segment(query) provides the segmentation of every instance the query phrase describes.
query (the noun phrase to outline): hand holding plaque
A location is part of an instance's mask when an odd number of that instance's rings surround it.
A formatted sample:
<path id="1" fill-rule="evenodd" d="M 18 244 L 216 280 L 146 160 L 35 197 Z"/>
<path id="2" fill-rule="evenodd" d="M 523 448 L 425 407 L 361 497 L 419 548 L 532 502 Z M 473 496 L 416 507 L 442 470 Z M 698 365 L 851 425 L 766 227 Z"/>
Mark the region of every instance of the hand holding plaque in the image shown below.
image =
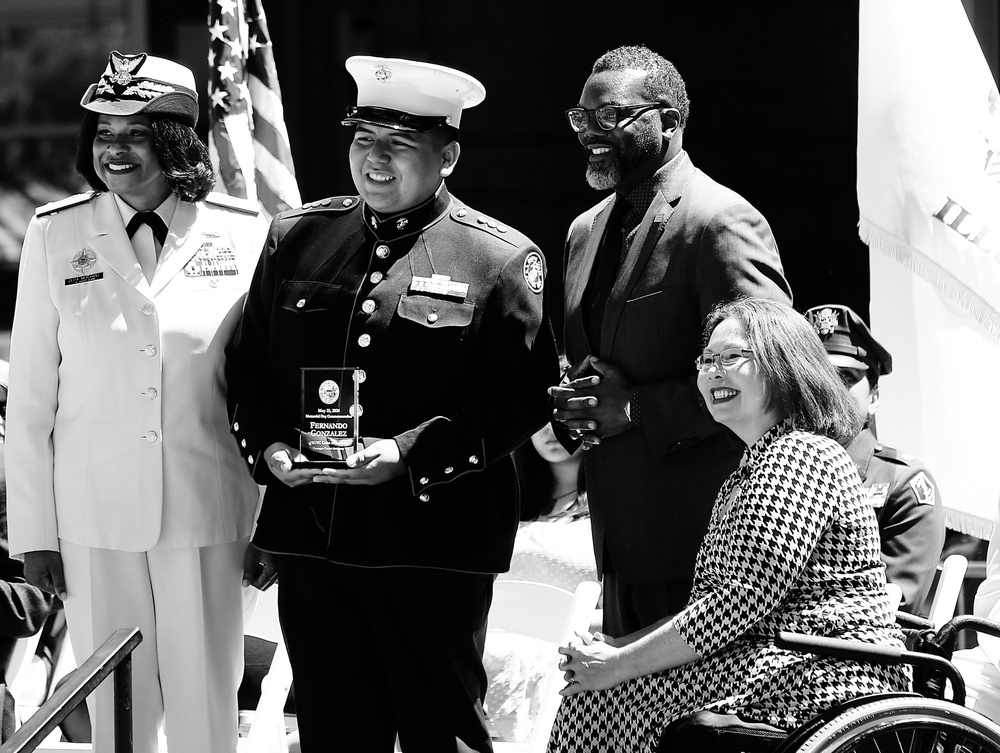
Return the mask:
<path id="1" fill-rule="evenodd" d="M 325 368 L 303 367 L 301 371 L 301 417 L 299 450 L 306 459 L 293 462 L 292 469 L 344 467 L 346 459 L 361 448 L 359 426 L 361 408 L 358 401 L 359 385 L 363 378 L 361 369 L 350 367 Z"/>

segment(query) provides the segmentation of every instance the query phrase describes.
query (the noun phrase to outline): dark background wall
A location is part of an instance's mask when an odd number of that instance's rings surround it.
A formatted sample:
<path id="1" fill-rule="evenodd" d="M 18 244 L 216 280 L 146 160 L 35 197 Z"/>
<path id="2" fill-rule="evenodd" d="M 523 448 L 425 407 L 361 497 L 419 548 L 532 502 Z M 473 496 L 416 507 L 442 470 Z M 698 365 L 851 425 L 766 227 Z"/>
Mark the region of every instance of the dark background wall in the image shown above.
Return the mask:
<path id="1" fill-rule="evenodd" d="M 763 212 L 773 227 L 798 308 L 835 301 L 849 304 L 867 318 L 869 295 L 867 249 L 858 241 L 855 181 L 858 15 L 858 0 L 768 5 L 737 2 L 586 5 L 542 0 L 470 3 L 453 0 L 265 0 L 302 200 L 355 192 L 346 166 L 349 131 L 338 123 L 345 107 L 354 102 L 355 87 L 342 62 L 352 53 L 407 57 L 453 66 L 476 76 L 487 86 L 487 100 L 464 116 L 462 158 L 448 186 L 459 198 L 530 235 L 549 259 L 551 284 L 557 287 L 564 234 L 572 218 L 601 197 L 583 182 L 585 155 L 561 112 L 576 103 L 594 58 L 620 44 L 645 44 L 673 61 L 686 79 L 692 108 L 684 145 L 702 170 L 743 194 Z M 194 69 L 203 97 L 207 79 L 207 0 L 149 0 L 146 17 L 149 52 L 177 58 Z M 995 1 L 965 0 L 995 74 L 1000 46 Z M 107 57 L 92 63 L 99 72 Z"/>

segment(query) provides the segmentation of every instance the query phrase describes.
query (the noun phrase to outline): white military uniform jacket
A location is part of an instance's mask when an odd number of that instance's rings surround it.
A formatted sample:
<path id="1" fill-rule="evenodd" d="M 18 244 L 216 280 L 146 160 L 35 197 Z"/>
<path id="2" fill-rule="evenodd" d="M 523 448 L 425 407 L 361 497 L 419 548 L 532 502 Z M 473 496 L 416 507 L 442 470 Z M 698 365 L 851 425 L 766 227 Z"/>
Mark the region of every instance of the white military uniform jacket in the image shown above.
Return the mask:
<path id="1" fill-rule="evenodd" d="M 23 246 L 12 337 L 6 456 L 11 554 L 59 549 L 59 538 L 84 546 L 128 551 L 207 546 L 249 536 L 259 490 L 247 472 L 229 428 L 225 400 L 224 349 L 241 314 L 243 300 L 262 245 L 266 224 L 247 203 L 214 193 L 201 203 L 178 201 L 152 282 L 144 277 L 112 193 L 79 195 L 38 209 L 28 228 Z"/>

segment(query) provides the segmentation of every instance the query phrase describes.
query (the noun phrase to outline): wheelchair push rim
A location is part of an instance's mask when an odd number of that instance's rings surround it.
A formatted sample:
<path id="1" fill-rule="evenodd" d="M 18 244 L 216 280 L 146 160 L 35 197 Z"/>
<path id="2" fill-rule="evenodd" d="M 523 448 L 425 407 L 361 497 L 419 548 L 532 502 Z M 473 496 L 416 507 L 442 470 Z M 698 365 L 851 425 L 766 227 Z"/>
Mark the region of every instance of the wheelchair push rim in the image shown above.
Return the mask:
<path id="1" fill-rule="evenodd" d="M 910 696 L 879 699 L 846 709 L 815 730 L 799 745 L 780 749 L 802 753 L 881 753 L 885 751 L 912 753 L 1000 753 L 1000 726 L 977 712 L 947 701 Z"/>

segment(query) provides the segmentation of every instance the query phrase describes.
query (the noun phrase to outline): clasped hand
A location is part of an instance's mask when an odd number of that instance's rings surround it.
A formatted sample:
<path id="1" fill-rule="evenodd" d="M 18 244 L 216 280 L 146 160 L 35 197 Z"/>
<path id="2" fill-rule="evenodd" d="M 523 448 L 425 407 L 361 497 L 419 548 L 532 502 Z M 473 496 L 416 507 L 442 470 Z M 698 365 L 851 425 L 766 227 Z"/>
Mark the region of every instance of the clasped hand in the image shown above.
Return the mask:
<path id="1" fill-rule="evenodd" d="M 405 466 L 400 456 L 399 448 L 394 439 L 364 438 L 364 448 L 348 457 L 344 467 L 328 468 L 292 468 L 293 461 L 301 461 L 306 459 L 302 453 L 284 443 L 274 443 L 265 450 L 268 466 L 273 475 L 289 487 L 313 483 L 366 485 L 380 484 L 405 473 Z"/>
<path id="2" fill-rule="evenodd" d="M 622 432 L 630 428 L 631 424 L 625 412 L 625 406 L 629 399 L 631 386 L 621 369 L 607 361 L 588 355 L 578 364 L 570 368 L 563 383 L 549 388 L 548 392 L 554 403 L 553 418 L 566 426 L 573 436 L 582 437 L 584 449 L 599 445 L 602 439 Z"/>
<path id="3" fill-rule="evenodd" d="M 559 693 L 564 696 L 572 696 L 584 691 L 608 689 L 617 686 L 626 679 L 620 668 L 620 649 L 614 645 L 614 639 L 599 633 L 592 634 L 586 632 L 577 634 L 581 644 L 572 641 L 557 650 L 565 657 L 560 660 L 559 668 L 564 671 L 564 678 L 568 684 Z"/>

